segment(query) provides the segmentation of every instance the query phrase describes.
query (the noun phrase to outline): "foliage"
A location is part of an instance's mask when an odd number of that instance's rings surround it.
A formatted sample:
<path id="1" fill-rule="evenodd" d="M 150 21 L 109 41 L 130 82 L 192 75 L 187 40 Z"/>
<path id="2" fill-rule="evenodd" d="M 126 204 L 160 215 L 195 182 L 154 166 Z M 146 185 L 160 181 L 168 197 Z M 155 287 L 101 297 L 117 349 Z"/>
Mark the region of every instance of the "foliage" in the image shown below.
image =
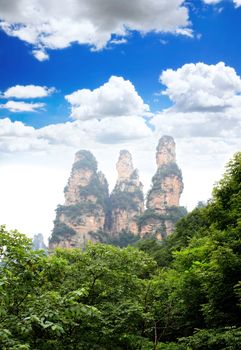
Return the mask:
<path id="1" fill-rule="evenodd" d="M 110 198 L 110 205 L 111 209 L 120 209 L 138 211 L 140 210 L 140 201 L 142 204 L 143 200 L 143 194 L 141 190 L 137 188 L 135 192 L 121 191 L 117 189 L 112 194 Z"/>
<path id="2" fill-rule="evenodd" d="M 140 240 L 140 236 L 139 235 L 135 235 L 129 231 L 123 230 L 115 236 L 110 238 L 109 244 L 112 244 L 119 247 L 126 247 L 130 245 L 134 245 L 136 242 Z"/>
<path id="3" fill-rule="evenodd" d="M 160 189 L 160 184 L 166 177 L 171 176 L 176 176 L 181 179 L 182 179 L 182 173 L 181 171 L 175 162 L 171 163 L 169 163 L 159 167 L 155 175 L 153 176 L 152 181 L 153 185 L 151 191 Z"/>
<path id="4" fill-rule="evenodd" d="M 108 185 L 106 181 L 106 183 L 102 183 L 99 178 L 98 175 L 93 175 L 90 182 L 87 186 L 84 186 L 80 187 L 79 193 L 81 197 L 95 196 L 97 200 L 97 202 L 96 203 L 106 208 L 108 203 Z"/>
<path id="5" fill-rule="evenodd" d="M 0 307 L 0 348 L 4 350 L 23 349 L 39 350 L 52 349 L 60 350 L 89 349 L 139 349 L 143 345 L 151 342 L 142 335 L 148 326 L 144 321 L 149 319 L 145 307 L 145 298 L 148 292 L 149 277 L 155 272 L 155 262 L 145 254 L 133 248 L 129 247 L 122 250 L 113 246 L 101 245 L 89 245 L 84 253 L 77 249 L 69 250 L 58 250 L 50 257 L 31 251 L 31 241 L 25 240 L 20 234 L 10 235 L 4 231 L 5 237 L 1 241 L 1 248 L 2 259 L 0 283 L 1 300 Z"/>
<path id="6" fill-rule="evenodd" d="M 162 214 L 153 209 L 147 209 L 143 214 L 138 217 L 137 221 L 139 229 L 147 222 L 151 219 L 155 220 L 157 226 L 159 221 L 161 223 L 166 220 L 170 220 L 174 223 L 175 223 L 187 214 L 187 211 L 185 207 L 177 207 L 173 206 L 166 209 L 166 213 Z"/>
<path id="7" fill-rule="evenodd" d="M 95 158 L 92 154 L 92 153 L 86 150 L 82 150 L 78 152 L 77 151 L 76 157 L 77 155 L 80 159 L 74 163 L 73 168 L 73 170 L 82 169 L 89 169 L 96 173 L 97 169 L 97 162 Z"/>
<path id="8" fill-rule="evenodd" d="M 210 329 L 198 331 L 194 335 L 183 340 L 182 344 L 189 349 L 196 350 L 239 350 L 241 347 L 241 328 L 232 327 L 228 328 L 229 327 L 222 329 Z"/>
<path id="9" fill-rule="evenodd" d="M 56 216 L 58 219 L 60 215 L 63 214 L 70 219 L 75 219 L 80 216 L 83 215 L 96 212 L 97 209 L 98 211 L 98 206 L 94 203 L 90 201 L 85 201 L 87 202 L 80 203 L 73 205 L 58 205 L 57 209 L 56 210 Z"/>
<path id="10" fill-rule="evenodd" d="M 54 222 L 54 226 L 49 242 L 51 243 L 58 242 L 62 239 L 64 238 L 68 239 L 70 237 L 75 235 L 76 234 L 75 230 L 68 226 L 64 223 L 57 219 Z"/>
<path id="11" fill-rule="evenodd" d="M 150 237 L 137 243 L 137 247 L 121 248 L 103 244 L 89 245 L 84 252 L 78 249 L 57 250 L 48 257 L 42 252 L 32 250 L 31 240 L 16 232 L 7 232 L 3 226 L 0 230 L 0 350 L 23 350 L 83 350 L 88 349 L 111 350 L 239 350 L 241 346 L 241 202 L 241 154 L 237 154 L 229 164 L 225 176 L 215 188 L 212 200 L 204 207 L 199 207 L 178 222 L 174 234 L 159 243 Z"/>
<path id="12" fill-rule="evenodd" d="M 94 238 L 99 242 L 107 244 L 110 244 L 121 248 L 126 247 L 130 245 L 135 245 L 136 242 L 140 240 L 140 236 L 138 235 L 132 235 L 134 234 L 128 231 L 124 230 L 123 229 L 120 233 L 116 233 L 116 235 L 111 236 L 110 234 L 104 231 L 100 230 L 96 231 L 98 232 L 90 232 L 90 235 Z"/>

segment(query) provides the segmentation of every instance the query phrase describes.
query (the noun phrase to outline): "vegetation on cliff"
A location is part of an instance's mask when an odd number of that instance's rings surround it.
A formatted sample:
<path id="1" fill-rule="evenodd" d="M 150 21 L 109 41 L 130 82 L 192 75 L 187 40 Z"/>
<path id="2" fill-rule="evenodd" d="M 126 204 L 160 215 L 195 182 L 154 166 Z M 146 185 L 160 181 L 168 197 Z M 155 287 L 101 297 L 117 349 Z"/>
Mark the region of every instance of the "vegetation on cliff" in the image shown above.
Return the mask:
<path id="1" fill-rule="evenodd" d="M 78 160 L 74 163 L 73 168 L 73 170 L 80 169 L 90 169 L 94 172 L 98 171 L 97 170 L 97 162 L 95 158 L 91 152 L 86 150 L 82 150 L 76 153 L 76 157 Z"/>
<path id="2" fill-rule="evenodd" d="M 112 192 L 112 193 L 110 197 L 110 204 L 111 210 L 116 209 L 120 209 L 129 211 L 132 210 L 138 212 L 140 211 L 140 204 L 142 204 L 144 200 L 144 198 L 142 190 L 138 188 L 133 192 L 123 191 L 118 191 L 118 189 Z"/>
<path id="3" fill-rule="evenodd" d="M 152 190 L 160 189 L 160 184 L 166 177 L 175 176 L 177 176 L 182 182 L 182 173 L 180 169 L 176 163 L 172 162 L 161 166 L 162 167 L 158 168 L 156 173 L 153 177 L 152 179 L 152 183 L 153 185 Z"/>
<path id="4" fill-rule="evenodd" d="M 174 207 L 168 207 L 165 213 L 162 214 L 157 211 L 153 209 L 148 209 L 141 215 L 137 218 L 137 222 L 139 227 L 139 229 L 144 225 L 150 221 L 150 219 L 158 220 L 161 224 L 161 222 L 166 220 L 170 220 L 174 223 L 177 223 L 180 219 L 186 215 L 187 215 L 187 211 L 185 207 L 179 206 L 181 207 L 177 207 L 173 206 Z"/>

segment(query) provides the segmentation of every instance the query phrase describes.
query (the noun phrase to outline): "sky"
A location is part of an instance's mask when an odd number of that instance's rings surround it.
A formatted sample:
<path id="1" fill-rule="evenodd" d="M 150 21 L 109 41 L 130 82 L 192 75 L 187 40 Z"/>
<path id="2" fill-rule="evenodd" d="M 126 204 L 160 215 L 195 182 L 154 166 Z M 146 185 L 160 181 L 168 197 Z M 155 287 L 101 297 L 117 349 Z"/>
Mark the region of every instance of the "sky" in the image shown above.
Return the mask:
<path id="1" fill-rule="evenodd" d="M 8 229 L 17 229 L 30 236 L 42 232 L 47 240 L 53 227 L 56 205 L 64 203 L 63 189 L 67 182 L 76 150 L 89 149 L 98 160 L 99 169 L 105 173 L 111 190 L 117 178 L 115 166 L 120 149 L 130 149 L 146 193 L 156 169 L 155 158 L 155 149 L 161 135 L 172 135 L 176 143 L 177 162 L 183 172 L 184 188 L 180 203 L 190 210 L 200 201 L 207 201 L 211 196 L 213 185 L 219 181 L 225 170 L 225 166 L 235 152 L 241 151 L 241 0 L 121 0 L 0 0 L 0 224 L 6 224 Z"/>

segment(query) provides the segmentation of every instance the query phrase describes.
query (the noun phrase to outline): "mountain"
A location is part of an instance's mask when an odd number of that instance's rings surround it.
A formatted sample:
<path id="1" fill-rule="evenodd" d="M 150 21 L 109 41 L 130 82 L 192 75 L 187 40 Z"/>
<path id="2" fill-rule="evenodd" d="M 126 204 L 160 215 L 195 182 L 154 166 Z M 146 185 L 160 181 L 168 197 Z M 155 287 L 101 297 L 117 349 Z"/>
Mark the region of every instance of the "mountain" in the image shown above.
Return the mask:
<path id="1" fill-rule="evenodd" d="M 109 195 L 107 180 L 102 172 L 98 171 L 97 161 L 91 152 L 84 150 L 77 152 L 69 179 L 64 191 L 65 197 L 65 204 L 57 206 L 53 232 L 50 238 L 50 249 L 58 246 L 70 248 L 75 247 L 85 248 L 87 241 L 109 243 L 118 242 L 118 238 L 124 235 L 128 241 L 128 237 L 144 237 L 148 235 L 154 236 L 160 240 L 164 238 L 172 232 L 176 221 L 186 213 L 185 208 L 179 206 L 179 201 L 183 188 L 182 173 L 176 163 L 175 146 L 174 138 L 164 135 L 159 141 L 156 154 L 157 171 L 152 180 L 152 187 L 148 193 L 145 210 L 143 187 L 138 174 L 138 170 L 134 168 L 131 153 L 127 150 L 121 150 L 116 166 L 118 176 L 113 192 Z"/>

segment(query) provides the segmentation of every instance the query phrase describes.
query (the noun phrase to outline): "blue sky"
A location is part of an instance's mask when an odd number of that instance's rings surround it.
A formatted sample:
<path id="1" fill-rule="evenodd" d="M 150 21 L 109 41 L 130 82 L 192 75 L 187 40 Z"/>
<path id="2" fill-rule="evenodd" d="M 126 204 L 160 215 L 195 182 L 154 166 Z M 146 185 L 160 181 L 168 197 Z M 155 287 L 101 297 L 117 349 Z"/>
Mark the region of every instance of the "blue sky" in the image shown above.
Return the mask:
<path id="1" fill-rule="evenodd" d="M 194 38 L 166 33 L 148 33 L 143 36 L 138 32 L 129 33 L 128 42 L 120 45 L 110 45 L 105 49 L 92 53 L 87 45 L 72 44 L 69 48 L 49 51 L 50 59 L 44 62 L 39 62 L 31 54 L 31 45 L 14 37 L 10 37 L 4 31 L 0 32 L 0 40 L 1 44 L 0 55 L 1 66 L 0 70 L 1 78 L 1 91 L 18 84 L 25 85 L 31 84 L 49 86 L 55 86 L 58 91 L 50 98 L 46 99 L 47 106 L 45 111 L 35 115 L 27 113 L 18 114 L 10 113 L 11 120 L 20 120 L 35 127 L 40 127 L 47 124 L 67 121 L 69 114 L 68 105 L 64 99 L 65 95 L 78 89 L 85 88 L 93 89 L 105 83 L 111 75 L 122 76 L 132 82 L 143 99 L 151 106 L 153 111 L 159 110 L 170 104 L 168 99 L 159 97 L 158 102 L 155 94 L 162 88 L 158 80 L 161 71 L 169 68 L 176 69 L 187 63 L 205 62 L 207 64 L 215 64 L 220 61 L 224 61 L 228 65 L 235 68 L 237 74 L 241 75 L 241 65 L 240 61 L 241 41 L 240 33 L 241 25 L 240 17 L 241 9 L 236 9 L 230 1 L 224 1 L 214 6 L 204 4 L 197 0 L 188 6 L 194 34 Z M 0 116 L 4 117 L 7 113 L 2 109 Z"/>
<path id="2" fill-rule="evenodd" d="M 103 10 L 96 1 L 67 1 L 13 0 L 0 2 L 0 92 L 0 167 L 2 171 L 0 190 L 4 194 L 0 203 L 4 222 L 32 234 L 38 231 L 44 231 L 46 238 L 50 232 L 55 208 L 58 202 L 63 200 L 62 191 L 69 172 L 74 152 L 82 148 L 88 148 L 97 156 L 100 166 L 105 172 L 112 187 L 116 176 L 113 165 L 121 148 L 129 148 L 132 152 L 147 191 L 156 163 L 146 164 L 153 156 L 158 138 L 167 133 L 171 134 L 176 139 L 178 160 L 183 171 L 185 188 L 182 203 L 191 209 L 198 200 L 208 200 L 213 183 L 220 178 L 225 163 L 240 146 L 241 100 L 241 60 L 241 0 L 196 0 L 192 1 L 172 0 L 135 0 L 131 3 L 127 0 L 117 3 L 113 0 L 103 0 Z M 16 192 L 20 185 L 20 180 L 30 187 L 22 211 L 26 213 L 32 210 L 33 221 L 28 225 L 22 223 L 25 214 L 18 216 L 17 209 L 22 193 L 16 193 L 16 208 L 6 205 L 6 199 L 13 184 L 10 179 L 16 184 Z M 32 176 L 39 177 L 40 187 L 48 189 L 51 199 L 47 207 L 41 193 L 35 192 L 35 182 L 31 182 Z M 36 220 L 34 212 L 43 211 L 42 222 Z M 10 210 L 16 210 L 16 218 L 10 222 Z M 12 177 L 13 170 L 19 173 L 19 179 Z M 36 93 L 36 87 L 42 89 L 43 95 Z M 29 206 L 37 197 L 38 204 Z M 60 179 L 56 183 L 56 173 Z M 36 165 L 39 171 L 35 175 Z"/>

